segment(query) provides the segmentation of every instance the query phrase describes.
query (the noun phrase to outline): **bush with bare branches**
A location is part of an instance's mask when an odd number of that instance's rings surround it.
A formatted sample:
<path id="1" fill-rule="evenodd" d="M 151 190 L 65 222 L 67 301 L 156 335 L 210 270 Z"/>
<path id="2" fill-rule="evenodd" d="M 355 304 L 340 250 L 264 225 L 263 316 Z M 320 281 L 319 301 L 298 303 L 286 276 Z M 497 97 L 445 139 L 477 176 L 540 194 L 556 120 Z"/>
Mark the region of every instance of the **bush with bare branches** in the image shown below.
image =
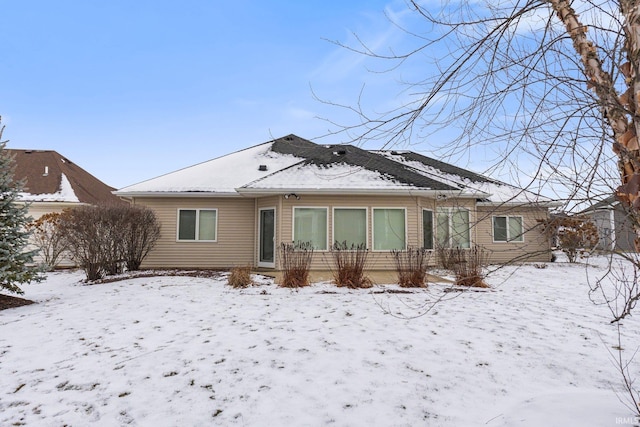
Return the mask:
<path id="1" fill-rule="evenodd" d="M 57 266 L 63 255 L 68 250 L 68 244 L 66 239 L 59 226 L 62 214 L 55 212 L 50 213 L 46 213 L 37 219 L 28 224 L 27 228 L 31 233 L 30 242 L 39 249 L 39 254 L 42 258 L 43 268 L 49 271 L 53 270 Z"/>
<path id="2" fill-rule="evenodd" d="M 292 244 L 282 243 L 280 247 L 280 256 L 283 274 L 282 282 L 279 285 L 283 287 L 296 288 L 309 285 L 309 273 L 314 249 L 310 243 L 300 243 Z"/>
<path id="3" fill-rule="evenodd" d="M 402 287 L 427 287 L 427 270 L 430 257 L 430 252 L 423 248 L 417 248 L 409 247 L 405 250 L 392 250 L 392 255 L 396 270 L 398 279 L 398 284 Z"/>
<path id="4" fill-rule="evenodd" d="M 487 250 L 477 245 L 469 249 L 455 248 L 453 254 L 453 271 L 455 275 L 455 285 L 459 286 L 488 288 L 489 286 L 484 281 L 485 276 L 483 270 L 488 264 L 490 254 Z"/>
<path id="5" fill-rule="evenodd" d="M 599 241 L 599 234 L 596 226 L 590 218 L 582 216 L 575 216 L 571 217 L 562 217 L 551 219 L 543 223 L 544 230 L 549 236 L 557 235 L 558 246 L 566 255 L 570 263 L 575 263 L 579 256 L 583 256 L 589 251 L 595 248 Z"/>
<path id="6" fill-rule="evenodd" d="M 147 208 L 124 205 L 111 205 L 109 206 L 81 206 L 66 211 L 60 216 L 59 227 L 66 240 L 74 259 L 84 269 L 88 280 L 92 281 L 100 279 L 106 275 L 121 274 L 126 268 L 130 270 L 137 270 L 144 258 L 152 248 L 160 235 L 160 226 L 153 212 Z"/>
<path id="7" fill-rule="evenodd" d="M 154 212 L 146 207 L 132 206 L 128 206 L 125 213 L 126 217 L 126 222 L 122 237 L 124 244 L 123 255 L 127 270 L 132 271 L 139 270 L 143 260 L 149 253 L 159 238 L 161 229 L 160 224 Z"/>
<path id="8" fill-rule="evenodd" d="M 357 245 L 353 244 L 349 247 L 345 241 L 341 243 L 336 242 L 331 249 L 331 256 L 333 260 L 333 271 L 334 281 L 338 287 L 359 288 L 368 288 L 372 286 L 370 278 L 366 277 L 364 273 L 366 266 L 369 252 L 365 244 L 361 244 Z"/>
<path id="9" fill-rule="evenodd" d="M 60 218 L 59 226 L 67 241 L 74 259 L 85 272 L 87 280 L 93 281 L 104 277 L 105 271 L 104 266 L 106 262 L 105 239 L 105 226 L 100 217 L 100 213 L 95 206 L 81 206 L 65 211 Z"/>

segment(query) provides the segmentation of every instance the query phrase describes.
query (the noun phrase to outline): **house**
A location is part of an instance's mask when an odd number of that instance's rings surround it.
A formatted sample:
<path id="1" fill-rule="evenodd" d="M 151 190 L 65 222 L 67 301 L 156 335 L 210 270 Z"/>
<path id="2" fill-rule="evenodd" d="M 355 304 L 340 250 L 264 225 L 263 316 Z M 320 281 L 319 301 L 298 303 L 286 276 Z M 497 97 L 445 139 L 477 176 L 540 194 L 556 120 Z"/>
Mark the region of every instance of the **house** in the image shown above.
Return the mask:
<path id="1" fill-rule="evenodd" d="M 410 151 L 369 151 L 350 145 L 319 145 L 292 134 L 262 144 L 120 189 L 115 194 L 131 203 L 147 206 L 155 211 L 162 225 L 161 237 L 154 249 L 145 260 L 142 268 L 227 268 L 233 266 L 248 266 L 279 270 L 278 248 L 281 243 L 310 242 L 315 248 L 312 270 L 328 269 L 326 254 L 334 242 L 365 244 L 370 251 L 370 270 L 393 270 L 390 251 L 410 247 L 469 247 L 476 243 L 490 250 L 492 262 L 529 261 L 550 261 L 550 240 L 540 231 L 539 220 L 547 219 L 552 201 L 527 191 Z"/>
<path id="2" fill-rule="evenodd" d="M 65 209 L 81 205 L 88 205 L 122 203 L 121 199 L 111 193 L 116 189 L 105 184 L 65 157 L 51 150 L 4 149 L 13 157 L 15 167 L 14 178 L 19 181 L 23 181 L 24 186 L 18 197 L 18 202 L 29 203 L 28 213 L 34 220 L 40 218 L 43 214 L 61 212 Z M 68 267 L 76 265 L 67 254 L 58 262 L 57 266 Z M 36 257 L 35 262 L 42 262 L 41 257 Z"/>
<path id="3" fill-rule="evenodd" d="M 614 195 L 612 195 L 594 204 L 580 212 L 580 215 L 584 215 L 590 217 L 597 227 L 599 238 L 597 249 L 612 251 L 622 251 L 624 252 L 635 251 L 635 244 L 634 246 L 635 234 L 631 222 L 624 207 Z"/>
<path id="4" fill-rule="evenodd" d="M 64 209 L 84 204 L 94 205 L 99 204 L 122 203 L 121 199 L 111 193 L 116 189 L 107 185 L 65 157 L 55 151 L 45 150 L 5 149 L 14 160 L 15 167 L 14 178 L 24 182 L 24 189 L 19 195 L 19 201 L 29 203 L 29 213 L 35 220 L 46 213 L 55 212 L 60 212 Z"/>

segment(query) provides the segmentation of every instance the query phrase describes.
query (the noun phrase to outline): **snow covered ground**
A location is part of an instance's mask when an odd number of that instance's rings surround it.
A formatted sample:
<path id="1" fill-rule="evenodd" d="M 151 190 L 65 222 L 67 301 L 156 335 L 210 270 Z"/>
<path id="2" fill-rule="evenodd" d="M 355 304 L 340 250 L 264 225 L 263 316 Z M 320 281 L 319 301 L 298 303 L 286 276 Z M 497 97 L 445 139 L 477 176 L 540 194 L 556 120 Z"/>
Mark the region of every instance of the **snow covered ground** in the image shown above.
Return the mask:
<path id="1" fill-rule="evenodd" d="M 243 290 L 231 289 L 224 279 L 177 277 L 140 278 L 89 286 L 82 283 L 82 272 L 51 273 L 44 283 L 25 285 L 26 296 L 39 304 L 0 311 L 0 425 L 55 426 L 179 426 L 573 426 L 590 427 L 633 425 L 634 417 L 615 395 L 621 384 L 610 354 L 617 342 L 607 309 L 589 302 L 587 280 L 604 271 L 605 258 L 591 258 L 588 266 L 560 263 L 499 269 L 487 280 L 494 288 L 483 292 L 446 292 L 444 283 L 409 294 L 382 292 L 399 288 L 389 285 L 361 291 L 340 289 L 324 282 L 298 291 L 278 288 L 265 279 L 261 285 Z M 624 321 L 624 357 L 630 357 L 640 344 L 640 326 L 636 317 Z M 441 296 L 445 299 L 425 315 L 426 307 Z M 640 357 L 630 369 L 640 379 Z"/>

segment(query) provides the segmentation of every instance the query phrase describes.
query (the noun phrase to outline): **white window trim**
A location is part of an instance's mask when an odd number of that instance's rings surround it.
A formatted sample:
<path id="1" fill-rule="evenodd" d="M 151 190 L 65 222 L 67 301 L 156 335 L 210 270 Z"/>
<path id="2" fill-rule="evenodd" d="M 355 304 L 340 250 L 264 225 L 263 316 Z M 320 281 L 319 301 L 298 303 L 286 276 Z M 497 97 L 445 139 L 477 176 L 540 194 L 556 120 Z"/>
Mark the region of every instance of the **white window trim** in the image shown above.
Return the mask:
<path id="1" fill-rule="evenodd" d="M 330 222 L 329 213 L 329 208 L 326 206 L 293 206 L 292 209 L 291 227 L 292 227 L 291 233 L 292 237 L 292 242 L 296 242 L 295 229 L 295 209 L 324 209 L 326 212 L 326 225 L 327 229 L 325 231 L 326 240 L 325 245 L 326 249 L 314 249 L 314 251 L 321 252 L 328 252 L 330 247 L 329 242 L 329 230 L 328 230 Z"/>
<path id="2" fill-rule="evenodd" d="M 520 244 L 525 243 L 524 217 L 520 215 L 493 215 L 492 218 L 491 223 L 492 237 L 493 243 L 499 244 L 510 243 L 515 243 Z M 494 223 L 495 225 L 494 218 L 506 218 L 507 224 L 507 240 L 495 240 L 495 228 Z M 520 218 L 521 220 L 522 231 L 520 236 L 522 240 L 512 240 L 510 235 L 509 224 L 509 218 Z"/>
<path id="3" fill-rule="evenodd" d="M 332 231 L 331 242 L 335 242 L 336 241 L 335 236 L 335 211 L 343 209 L 361 210 L 365 210 L 365 239 L 366 249 L 369 249 L 369 211 L 368 207 L 356 206 L 336 206 L 332 208 L 332 216 L 331 220 L 332 228 L 331 226 Z M 333 247 L 333 243 L 332 243 L 331 247 Z"/>
<path id="4" fill-rule="evenodd" d="M 425 244 L 424 239 L 424 211 L 428 211 L 432 213 L 432 228 L 431 232 L 432 236 L 432 249 L 425 249 L 431 251 L 435 250 L 436 246 L 436 212 L 432 209 L 422 208 L 422 215 L 420 219 L 421 228 L 422 234 L 422 248 L 424 249 Z"/>
<path id="5" fill-rule="evenodd" d="M 374 214 L 375 210 L 404 210 L 404 226 L 405 230 L 404 241 L 404 246 L 403 250 L 406 250 L 408 243 L 408 230 L 407 207 L 390 206 L 392 207 L 372 207 L 371 223 L 372 237 L 372 251 L 377 252 L 389 252 L 392 250 L 384 249 L 375 249 L 375 216 Z"/>
<path id="6" fill-rule="evenodd" d="M 176 242 L 186 242 L 190 243 L 195 242 L 214 243 L 218 241 L 218 236 L 219 230 L 218 226 L 219 220 L 219 214 L 217 208 L 178 208 L 176 216 Z M 200 216 L 200 211 L 216 211 L 215 228 L 215 235 L 216 239 L 212 240 L 202 240 L 198 239 L 199 234 Z M 180 211 L 193 211 L 196 211 L 195 239 L 179 239 L 180 225 Z"/>
<path id="7" fill-rule="evenodd" d="M 437 217 L 438 211 L 446 211 L 448 216 L 449 240 L 447 244 L 446 248 L 453 248 L 453 231 L 452 222 L 451 218 L 454 211 L 468 211 L 469 231 L 469 248 L 473 247 L 473 243 L 471 229 L 471 211 L 469 208 L 461 207 L 436 207 L 436 217 L 434 217 L 434 224 L 436 224 L 435 229 L 436 233 L 434 235 L 434 245 L 437 245 L 438 241 L 437 230 Z"/>

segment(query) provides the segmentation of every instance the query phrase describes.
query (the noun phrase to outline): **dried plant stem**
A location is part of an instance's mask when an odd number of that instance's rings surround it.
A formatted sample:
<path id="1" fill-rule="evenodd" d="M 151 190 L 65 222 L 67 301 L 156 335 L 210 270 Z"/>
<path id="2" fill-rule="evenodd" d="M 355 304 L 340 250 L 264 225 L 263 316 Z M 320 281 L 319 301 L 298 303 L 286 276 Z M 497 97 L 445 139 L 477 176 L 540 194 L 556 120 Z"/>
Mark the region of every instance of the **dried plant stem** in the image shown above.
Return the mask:
<path id="1" fill-rule="evenodd" d="M 427 272 L 428 262 L 430 258 L 430 254 L 426 249 L 420 248 L 412 248 L 410 247 L 405 250 L 396 250 L 392 251 L 392 255 L 396 270 L 398 279 L 398 284 L 402 287 L 427 287 Z"/>
<path id="2" fill-rule="evenodd" d="M 296 288 L 309 285 L 309 273 L 314 250 L 310 243 L 294 244 L 290 244 L 282 243 L 280 247 L 280 253 L 282 265 L 283 277 L 281 287 Z"/>

